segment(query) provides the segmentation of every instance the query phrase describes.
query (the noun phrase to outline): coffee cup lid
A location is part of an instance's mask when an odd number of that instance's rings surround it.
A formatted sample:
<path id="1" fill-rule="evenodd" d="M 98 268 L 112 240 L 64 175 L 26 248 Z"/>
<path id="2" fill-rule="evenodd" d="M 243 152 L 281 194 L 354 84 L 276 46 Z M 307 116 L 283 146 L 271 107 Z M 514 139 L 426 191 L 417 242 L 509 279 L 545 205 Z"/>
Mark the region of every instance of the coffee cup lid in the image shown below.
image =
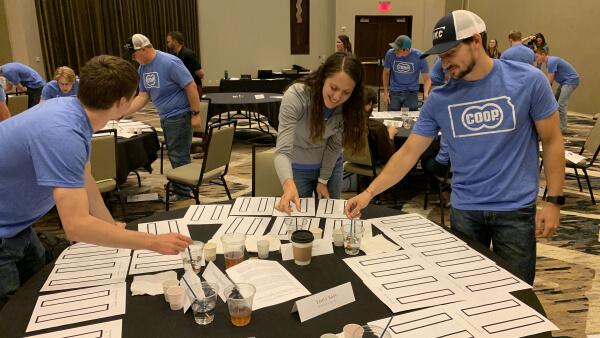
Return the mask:
<path id="1" fill-rule="evenodd" d="M 314 237 L 313 233 L 307 230 L 298 230 L 294 232 L 293 233 L 291 239 L 292 242 L 299 243 L 309 243 L 314 241 Z"/>

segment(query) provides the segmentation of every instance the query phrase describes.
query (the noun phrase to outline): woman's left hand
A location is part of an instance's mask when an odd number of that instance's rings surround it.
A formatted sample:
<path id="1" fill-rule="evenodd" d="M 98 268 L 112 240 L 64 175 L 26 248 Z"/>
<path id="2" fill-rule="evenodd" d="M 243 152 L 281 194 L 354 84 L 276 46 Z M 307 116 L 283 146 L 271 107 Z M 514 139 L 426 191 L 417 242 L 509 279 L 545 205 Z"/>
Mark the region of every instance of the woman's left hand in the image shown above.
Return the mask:
<path id="1" fill-rule="evenodd" d="M 318 200 L 319 199 L 325 198 L 328 199 L 330 198 L 327 185 L 320 183 L 318 183 L 316 188 Z"/>

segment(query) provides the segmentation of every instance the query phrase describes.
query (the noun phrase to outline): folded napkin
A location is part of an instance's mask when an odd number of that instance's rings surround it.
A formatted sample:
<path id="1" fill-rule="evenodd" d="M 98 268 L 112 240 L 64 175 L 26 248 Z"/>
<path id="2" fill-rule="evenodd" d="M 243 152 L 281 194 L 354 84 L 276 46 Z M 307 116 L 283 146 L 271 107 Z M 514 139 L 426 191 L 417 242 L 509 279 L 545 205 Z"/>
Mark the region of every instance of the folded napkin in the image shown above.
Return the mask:
<path id="1" fill-rule="evenodd" d="M 154 295 L 163 294 L 162 283 L 167 280 L 178 279 L 176 271 L 169 271 L 150 275 L 135 276 L 131 285 L 131 291 L 133 296 L 146 294 L 150 295 Z"/>
<path id="2" fill-rule="evenodd" d="M 260 240 L 267 240 L 270 242 L 269 247 L 269 251 L 279 251 L 281 246 L 281 242 L 275 234 L 270 232 L 266 235 L 262 236 L 247 236 L 245 241 L 246 251 L 251 252 L 257 252 L 257 242 Z"/>
<path id="3" fill-rule="evenodd" d="M 367 237 L 363 238 L 361 242 L 360 249 L 367 255 L 372 255 L 387 252 L 396 251 L 400 249 L 400 247 L 391 242 L 386 239 L 381 234 L 373 237 Z"/>

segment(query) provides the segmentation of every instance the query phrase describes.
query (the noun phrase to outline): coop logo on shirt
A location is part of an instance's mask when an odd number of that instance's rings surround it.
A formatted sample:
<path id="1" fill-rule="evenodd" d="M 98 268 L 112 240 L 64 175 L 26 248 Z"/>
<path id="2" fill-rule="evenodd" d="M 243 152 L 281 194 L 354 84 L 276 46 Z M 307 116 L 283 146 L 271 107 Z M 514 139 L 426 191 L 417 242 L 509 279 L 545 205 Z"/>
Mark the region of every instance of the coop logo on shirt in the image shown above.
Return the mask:
<path id="1" fill-rule="evenodd" d="M 144 83 L 146 89 L 155 88 L 160 88 L 159 83 L 159 76 L 158 72 L 151 72 L 149 73 L 143 73 Z"/>
<path id="2" fill-rule="evenodd" d="M 413 73 L 414 71 L 414 64 L 410 62 L 394 61 L 394 71 L 398 73 Z"/>
<path id="3" fill-rule="evenodd" d="M 488 134 L 507 132 L 515 129 L 516 125 L 515 110 L 510 98 L 506 96 L 500 97 L 448 106 L 449 113 L 454 137 L 465 137 Z"/>

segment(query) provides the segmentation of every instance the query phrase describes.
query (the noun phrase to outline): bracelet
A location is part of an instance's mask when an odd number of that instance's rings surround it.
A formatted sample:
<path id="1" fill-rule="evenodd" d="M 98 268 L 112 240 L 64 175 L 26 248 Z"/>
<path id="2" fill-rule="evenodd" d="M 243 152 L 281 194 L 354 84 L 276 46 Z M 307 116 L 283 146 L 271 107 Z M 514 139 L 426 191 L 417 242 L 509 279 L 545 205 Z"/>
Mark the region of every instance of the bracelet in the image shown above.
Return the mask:
<path id="1" fill-rule="evenodd" d="M 370 194 L 372 199 L 374 196 L 373 192 L 368 188 L 364 190 L 366 192 Z"/>

